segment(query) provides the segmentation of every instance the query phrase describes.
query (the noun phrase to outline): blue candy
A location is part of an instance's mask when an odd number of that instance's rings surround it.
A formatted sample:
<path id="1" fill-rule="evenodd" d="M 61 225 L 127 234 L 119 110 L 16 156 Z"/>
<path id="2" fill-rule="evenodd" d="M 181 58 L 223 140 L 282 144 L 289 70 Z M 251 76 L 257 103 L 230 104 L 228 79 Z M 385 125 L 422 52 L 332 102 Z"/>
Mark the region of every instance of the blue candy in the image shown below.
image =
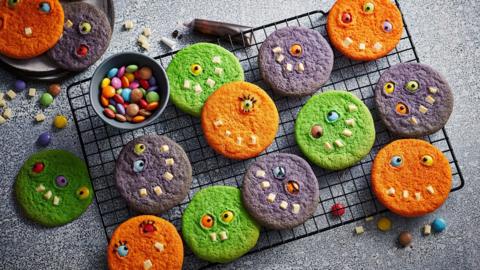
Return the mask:
<path id="1" fill-rule="evenodd" d="M 118 72 L 118 69 L 117 68 L 113 68 L 109 70 L 107 74 L 107 75 L 110 79 L 116 76 Z"/>
<path id="2" fill-rule="evenodd" d="M 37 138 L 37 143 L 42 146 L 48 146 L 51 141 L 51 135 L 48 131 L 39 135 L 38 140 Z"/>
<path id="3" fill-rule="evenodd" d="M 441 218 L 434 218 L 436 219 L 431 224 L 433 231 L 438 233 L 444 231 L 447 225 L 445 220 Z"/>
<path id="4" fill-rule="evenodd" d="M 148 91 L 157 91 L 158 89 L 158 87 L 156 86 L 152 86 L 148 88 Z"/>
<path id="5" fill-rule="evenodd" d="M 157 81 L 155 77 L 153 76 L 148 80 L 150 86 L 151 85 L 156 85 L 157 83 Z"/>
<path id="6" fill-rule="evenodd" d="M 15 83 L 15 90 L 18 92 L 22 91 L 26 89 L 26 82 L 22 80 L 17 80 Z"/>
<path id="7" fill-rule="evenodd" d="M 130 102 L 131 91 L 132 90 L 128 88 L 124 88 L 122 91 L 121 95 L 125 102 Z"/>

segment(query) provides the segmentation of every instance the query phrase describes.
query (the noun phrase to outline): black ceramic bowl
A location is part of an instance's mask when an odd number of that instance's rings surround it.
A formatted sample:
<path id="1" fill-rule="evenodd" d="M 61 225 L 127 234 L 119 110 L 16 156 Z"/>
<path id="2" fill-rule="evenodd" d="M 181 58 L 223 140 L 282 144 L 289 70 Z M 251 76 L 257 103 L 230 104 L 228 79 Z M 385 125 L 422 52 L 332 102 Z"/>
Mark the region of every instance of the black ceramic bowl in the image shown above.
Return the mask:
<path id="1" fill-rule="evenodd" d="M 167 105 L 169 98 L 169 85 L 166 73 L 162 66 L 155 60 L 143 54 L 131 52 L 127 52 L 114 55 L 105 60 L 95 71 L 90 84 L 90 98 L 92 106 L 97 115 L 106 123 L 114 127 L 121 129 L 134 129 L 146 126 L 155 121 L 162 113 Z M 106 77 L 109 70 L 113 68 L 119 68 L 122 66 L 127 66 L 130 65 L 136 65 L 140 68 L 146 66 L 151 67 L 153 76 L 155 76 L 157 81 L 157 85 L 159 88 L 158 93 L 160 96 L 159 105 L 157 109 L 153 112 L 151 116 L 146 119 L 142 122 L 138 123 L 122 122 L 106 117 L 103 112 L 104 109 L 100 103 L 101 85 L 102 80 Z"/>

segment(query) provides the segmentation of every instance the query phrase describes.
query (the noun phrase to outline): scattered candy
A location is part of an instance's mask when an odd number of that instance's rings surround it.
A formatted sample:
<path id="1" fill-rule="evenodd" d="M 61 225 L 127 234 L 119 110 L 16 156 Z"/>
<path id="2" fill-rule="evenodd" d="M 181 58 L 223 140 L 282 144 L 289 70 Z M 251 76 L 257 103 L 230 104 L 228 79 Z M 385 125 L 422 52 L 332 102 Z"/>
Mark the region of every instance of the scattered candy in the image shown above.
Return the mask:
<path id="1" fill-rule="evenodd" d="M 331 208 L 331 212 L 333 216 L 339 216 L 337 217 L 344 215 L 346 210 L 344 205 L 340 203 L 335 203 Z"/>
<path id="2" fill-rule="evenodd" d="M 1 115 L 0 118 L 0 125 L 5 123 L 6 122 L 6 118 L 5 120 Z"/>
<path id="3" fill-rule="evenodd" d="M 15 99 L 16 95 L 16 93 L 12 90 L 10 90 L 6 92 L 7 97 L 11 100 Z"/>
<path id="4" fill-rule="evenodd" d="M 50 106 L 53 102 L 53 96 L 49 93 L 43 93 L 40 99 L 40 104 L 45 107 L 46 107 Z"/>
<path id="5" fill-rule="evenodd" d="M 372 216 L 368 216 L 365 220 L 368 222 L 375 220 L 374 219 L 374 217 Z"/>
<path id="6" fill-rule="evenodd" d="M 42 113 L 40 113 L 35 116 L 35 120 L 38 122 L 41 122 L 45 120 L 46 118 L 44 114 Z"/>
<path id="7" fill-rule="evenodd" d="M 127 29 L 127 31 L 133 29 L 134 27 L 134 22 L 131 20 L 126 20 L 124 23 L 124 27 L 126 31 Z"/>
<path id="8" fill-rule="evenodd" d="M 36 89 L 34 88 L 30 88 L 28 92 L 28 96 L 31 97 L 35 97 L 36 93 Z"/>
<path id="9" fill-rule="evenodd" d="M 68 120 L 65 116 L 61 115 L 57 115 L 54 119 L 53 124 L 56 128 L 61 129 L 65 128 L 68 124 Z"/>
<path id="10" fill-rule="evenodd" d="M 431 234 L 431 227 L 432 229 L 431 225 L 427 224 L 423 227 L 423 235 L 425 235 L 426 236 Z"/>
<path id="11" fill-rule="evenodd" d="M 150 37 L 151 35 L 151 29 L 147 27 L 145 29 L 144 27 L 142 34 L 147 37 Z"/>
<path id="12" fill-rule="evenodd" d="M 405 231 L 401 233 L 400 234 L 398 240 L 399 244 L 403 247 L 405 247 L 410 246 L 410 245 L 412 241 L 413 237 L 410 232 Z"/>
<path id="13" fill-rule="evenodd" d="M 39 135 L 38 140 L 37 138 L 37 143 L 42 146 L 45 147 L 49 145 L 51 141 L 51 135 L 48 131 Z"/>
<path id="14" fill-rule="evenodd" d="M 383 217 L 379 219 L 377 223 L 377 227 L 380 231 L 384 231 L 384 232 L 388 231 L 392 228 L 392 224 L 391 220 L 386 217 Z"/>
<path id="15" fill-rule="evenodd" d="M 3 113 L 3 117 L 6 119 L 11 119 L 13 115 L 13 113 L 11 109 L 12 108 L 6 108 Z"/>
<path id="16" fill-rule="evenodd" d="M 432 222 L 431 227 L 435 233 L 438 233 L 444 231 L 447 225 L 445 220 L 441 218 L 434 218 L 436 219 Z"/>
<path id="17" fill-rule="evenodd" d="M 58 96 L 61 92 L 61 86 L 58 84 L 53 84 L 49 86 L 48 93 L 52 95 L 54 97 Z"/>
<path id="18" fill-rule="evenodd" d="M 355 231 L 357 235 L 365 233 L 363 232 L 365 231 L 363 226 L 357 226 L 356 228 L 355 226 Z"/>
<path id="19" fill-rule="evenodd" d="M 6 105 L 6 104 L 5 100 L 1 99 L 0 100 L 0 108 L 7 106 Z"/>
<path id="20" fill-rule="evenodd" d="M 24 91 L 26 88 L 26 82 L 22 80 L 17 80 L 15 83 L 15 90 L 18 92 Z"/>

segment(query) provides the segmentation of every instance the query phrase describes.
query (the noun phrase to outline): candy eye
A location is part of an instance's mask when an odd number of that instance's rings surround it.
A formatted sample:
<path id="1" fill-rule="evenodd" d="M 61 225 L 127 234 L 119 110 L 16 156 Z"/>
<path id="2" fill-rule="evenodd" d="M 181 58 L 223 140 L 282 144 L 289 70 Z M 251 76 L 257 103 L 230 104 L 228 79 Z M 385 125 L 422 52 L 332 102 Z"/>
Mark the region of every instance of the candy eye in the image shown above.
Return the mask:
<path id="1" fill-rule="evenodd" d="M 68 180 L 63 176 L 57 176 L 55 182 L 55 184 L 59 187 L 64 187 L 68 185 Z"/>
<path id="2" fill-rule="evenodd" d="M 279 180 L 283 180 L 286 176 L 286 169 L 282 166 L 277 166 L 273 168 L 272 172 L 274 177 Z"/>
<path id="3" fill-rule="evenodd" d="M 212 228 L 214 224 L 214 220 L 212 216 L 208 214 L 206 214 L 202 216 L 201 221 L 201 226 L 208 229 Z"/>
<path id="4" fill-rule="evenodd" d="M 327 122 L 331 123 L 336 122 L 339 118 L 340 117 L 338 113 L 335 111 L 329 111 L 327 114 L 326 118 Z"/>
<path id="5" fill-rule="evenodd" d="M 320 138 L 323 134 L 323 128 L 319 125 L 314 125 L 311 129 L 311 135 L 312 137 L 318 139 L 316 138 Z"/>
<path id="6" fill-rule="evenodd" d="M 395 84 L 392 82 L 388 82 L 384 85 L 384 89 L 385 93 L 390 94 L 394 92 L 395 88 Z"/>
<path id="7" fill-rule="evenodd" d="M 409 109 L 408 108 L 404 103 L 400 102 L 398 104 L 397 102 L 396 109 L 395 107 L 397 113 L 402 114 L 400 115 L 405 115 L 409 113 Z"/>
<path id="8" fill-rule="evenodd" d="M 417 91 L 419 88 L 419 83 L 416 81 L 409 81 L 405 86 L 405 88 L 409 91 L 413 93 Z"/>
<path id="9" fill-rule="evenodd" d="M 129 251 L 126 240 L 125 242 L 119 241 L 118 244 L 115 244 L 115 250 L 120 257 L 124 257 L 128 255 L 128 251 Z"/>
<path id="10" fill-rule="evenodd" d="M 403 164 L 403 160 L 401 156 L 393 156 L 390 162 L 391 166 L 395 167 L 399 167 Z"/>
<path id="11" fill-rule="evenodd" d="M 42 12 L 46 13 L 50 13 L 51 9 L 50 4 L 46 2 L 43 2 L 39 4 L 39 10 Z"/>
<path id="12" fill-rule="evenodd" d="M 16 5 L 20 3 L 20 0 L 8 0 L 8 6 L 11 8 L 15 7 Z"/>
<path id="13" fill-rule="evenodd" d="M 286 185 L 286 191 L 291 194 L 295 195 L 299 193 L 300 189 L 298 182 L 294 181 L 288 181 Z"/>
<path id="14" fill-rule="evenodd" d="M 82 187 L 78 189 L 76 193 L 77 197 L 81 200 L 84 200 L 88 198 L 90 193 L 89 189 L 86 187 Z"/>
<path id="15" fill-rule="evenodd" d="M 197 64 L 192 64 L 190 67 L 190 72 L 195 76 L 199 76 L 202 72 L 203 70 L 201 66 Z"/>
<path id="16" fill-rule="evenodd" d="M 82 22 L 79 26 L 79 30 L 81 34 L 86 35 L 84 34 L 89 34 L 92 30 L 92 25 L 88 22 Z"/>
<path id="17" fill-rule="evenodd" d="M 249 95 L 248 96 L 244 96 L 240 98 L 241 102 L 240 107 L 241 107 L 240 109 L 244 112 L 248 112 L 252 111 L 256 102 L 257 102 L 255 98 Z"/>
<path id="18" fill-rule="evenodd" d="M 364 12 L 369 14 L 373 13 L 375 7 L 373 3 L 369 2 L 368 2 L 364 4 L 363 9 Z"/>
<path id="19" fill-rule="evenodd" d="M 233 221 L 234 217 L 234 213 L 232 211 L 226 210 L 228 211 L 224 211 L 221 215 L 221 220 L 226 223 L 229 223 Z"/>
<path id="20" fill-rule="evenodd" d="M 426 166 L 430 166 L 429 167 L 433 165 L 433 161 L 434 161 L 432 156 L 428 155 L 424 155 L 421 160 L 421 163 Z"/>
<path id="21" fill-rule="evenodd" d="M 82 44 L 77 48 L 76 53 L 76 55 L 80 58 L 82 58 L 87 56 L 89 51 L 89 47 L 86 45 Z"/>
<path id="22" fill-rule="evenodd" d="M 296 44 L 295 44 L 291 46 L 289 50 L 290 54 L 295 57 L 300 57 L 302 54 L 303 50 L 301 46 L 302 45 Z"/>
<path id="23" fill-rule="evenodd" d="M 388 20 L 383 22 L 382 27 L 383 31 L 388 33 L 392 32 L 393 28 L 393 26 Z"/>
<path id="24" fill-rule="evenodd" d="M 134 172 L 139 173 L 143 171 L 144 171 L 145 167 L 145 162 L 142 160 L 138 160 L 134 162 L 133 167 Z"/>
<path id="25" fill-rule="evenodd" d="M 144 152 L 146 148 L 144 144 L 136 144 L 134 148 L 134 152 L 136 155 L 140 155 L 144 153 L 142 152 Z"/>
<path id="26" fill-rule="evenodd" d="M 147 221 L 143 221 L 140 225 L 141 231 L 144 233 L 152 233 L 156 231 L 155 222 L 151 220 L 145 220 Z"/>
<path id="27" fill-rule="evenodd" d="M 348 24 L 352 22 L 352 15 L 350 13 L 346 12 L 344 12 L 341 17 L 341 21 L 346 24 Z"/>
<path id="28" fill-rule="evenodd" d="M 43 162 L 36 162 L 32 168 L 32 172 L 36 173 L 40 173 L 44 170 L 45 166 Z"/>

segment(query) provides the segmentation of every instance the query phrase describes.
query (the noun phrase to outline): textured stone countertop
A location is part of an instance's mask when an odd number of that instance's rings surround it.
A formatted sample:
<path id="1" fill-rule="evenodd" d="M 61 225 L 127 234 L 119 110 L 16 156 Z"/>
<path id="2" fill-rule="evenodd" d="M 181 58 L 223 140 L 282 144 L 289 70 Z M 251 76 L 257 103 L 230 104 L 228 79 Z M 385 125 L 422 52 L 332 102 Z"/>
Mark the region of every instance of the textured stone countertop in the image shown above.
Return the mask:
<path id="1" fill-rule="evenodd" d="M 432 1 L 399 1 L 421 62 L 432 65 L 445 75 L 454 91 L 455 101 L 454 111 L 446 127 L 465 179 L 466 185 L 462 190 L 452 193 L 445 205 L 434 214 L 423 218 L 407 219 L 387 214 L 393 220 L 394 229 L 387 233 L 381 233 L 374 228 L 374 223 L 366 224 L 367 232 L 359 236 L 353 235 L 354 224 L 350 224 L 244 257 L 233 263 L 216 267 L 229 269 L 478 269 L 480 264 L 480 227 L 476 226 L 480 220 L 480 186 L 477 182 L 480 176 L 480 141 L 479 136 L 480 124 L 478 80 L 480 73 L 477 62 L 480 55 L 480 4 L 475 0 Z M 14 118 L 0 128 L 0 269 L 105 269 L 105 249 L 107 242 L 97 207 L 93 204 L 81 218 L 63 227 L 48 229 L 36 225 L 23 218 L 13 200 L 13 183 L 18 170 L 26 158 L 39 149 L 34 143 L 39 133 L 51 128 L 51 119 L 59 112 L 72 118 L 66 95 L 62 93 L 51 107 L 45 110 L 48 120 L 40 124 L 34 123 L 32 116 L 40 110 L 37 103 L 21 95 L 8 105 L 14 109 Z M 153 30 L 153 48 L 148 54 L 154 57 L 167 51 L 157 41 L 160 36 L 168 36 L 175 28 L 176 22 L 182 22 L 197 17 L 228 21 L 255 26 L 260 25 L 321 8 L 327 11 L 333 2 L 307 0 L 301 1 L 269 0 L 259 1 L 179 0 L 175 1 L 115 0 L 118 6 L 116 27 L 110 47 L 104 58 L 117 52 L 133 50 L 139 50 L 135 43 L 141 25 L 149 25 Z M 71 122 L 67 129 L 56 132 L 50 148 L 62 148 L 81 155 L 81 149 L 75 127 Z M 421 236 L 420 229 L 423 224 L 432 220 L 434 216 L 442 216 L 448 223 L 448 228 L 444 233 L 426 238 Z M 415 236 L 413 248 L 401 249 L 397 247 L 395 240 L 400 230 L 410 230 Z M 0 68 L 0 91 L 11 88 L 15 77 L 7 70 Z M 124 32 L 119 29 L 123 19 L 137 20 L 136 32 Z M 94 66 L 87 71 L 63 82 L 63 86 L 86 77 L 94 71 Z M 48 84 L 29 82 L 30 87 L 45 89 Z"/>

